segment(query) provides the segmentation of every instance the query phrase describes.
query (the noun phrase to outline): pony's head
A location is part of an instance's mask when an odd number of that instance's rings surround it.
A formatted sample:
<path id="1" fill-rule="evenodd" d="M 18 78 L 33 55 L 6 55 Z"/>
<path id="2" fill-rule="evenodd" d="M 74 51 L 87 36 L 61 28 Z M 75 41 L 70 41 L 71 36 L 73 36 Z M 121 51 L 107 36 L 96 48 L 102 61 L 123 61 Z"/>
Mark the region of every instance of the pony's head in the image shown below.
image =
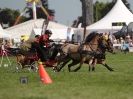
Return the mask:
<path id="1" fill-rule="evenodd" d="M 113 44 L 110 39 L 111 38 L 106 39 L 102 36 L 100 36 L 99 41 L 99 47 L 104 53 L 107 49 L 107 51 L 113 53 Z"/>
<path id="2" fill-rule="evenodd" d="M 99 35 L 97 32 L 94 32 L 90 33 L 87 37 L 86 36 L 85 43 L 90 43 L 92 40 L 97 39 L 98 39 Z"/>

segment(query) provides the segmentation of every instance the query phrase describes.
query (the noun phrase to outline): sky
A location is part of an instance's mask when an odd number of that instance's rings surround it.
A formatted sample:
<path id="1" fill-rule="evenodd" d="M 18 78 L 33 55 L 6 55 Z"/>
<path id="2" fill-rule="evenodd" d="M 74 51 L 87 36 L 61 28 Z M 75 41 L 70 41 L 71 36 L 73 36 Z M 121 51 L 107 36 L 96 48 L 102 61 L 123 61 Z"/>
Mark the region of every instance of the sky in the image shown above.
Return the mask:
<path id="1" fill-rule="evenodd" d="M 50 9 L 54 9 L 55 11 L 55 19 L 60 23 L 68 26 L 72 26 L 71 25 L 74 19 L 75 20 L 79 15 L 80 17 L 82 13 L 82 9 L 80 0 L 47 0 L 49 1 L 49 5 Z M 0 8 L 3 8 L 7 7 L 5 8 L 19 9 L 21 12 L 22 10 L 26 5 L 26 4 L 25 0 L 0 0 Z M 130 4 L 131 6 L 132 11 L 133 9 L 133 0 L 127 0 Z M 100 1 L 106 2 L 109 1 L 113 1 L 111 0 L 99 0 Z M 98 0 L 96 0 L 93 0 L 94 2 Z"/>

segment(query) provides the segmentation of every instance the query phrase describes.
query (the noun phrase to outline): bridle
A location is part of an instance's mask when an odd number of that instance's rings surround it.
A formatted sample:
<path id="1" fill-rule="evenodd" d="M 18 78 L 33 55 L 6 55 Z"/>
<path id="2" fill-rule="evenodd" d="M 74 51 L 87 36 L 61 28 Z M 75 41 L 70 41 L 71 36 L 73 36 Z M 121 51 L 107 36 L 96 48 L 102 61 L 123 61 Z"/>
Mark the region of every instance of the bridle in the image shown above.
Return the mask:
<path id="1" fill-rule="evenodd" d="M 103 51 L 101 52 L 105 52 L 107 49 L 108 52 L 112 52 L 112 47 L 109 46 L 112 46 L 112 42 L 111 44 L 110 39 L 105 40 L 105 39 L 102 38 L 99 43 L 100 43 L 99 46 L 99 48 Z M 104 41 L 103 42 L 103 40 L 104 40 Z M 104 44 L 104 42 L 105 42 L 105 43 Z"/>

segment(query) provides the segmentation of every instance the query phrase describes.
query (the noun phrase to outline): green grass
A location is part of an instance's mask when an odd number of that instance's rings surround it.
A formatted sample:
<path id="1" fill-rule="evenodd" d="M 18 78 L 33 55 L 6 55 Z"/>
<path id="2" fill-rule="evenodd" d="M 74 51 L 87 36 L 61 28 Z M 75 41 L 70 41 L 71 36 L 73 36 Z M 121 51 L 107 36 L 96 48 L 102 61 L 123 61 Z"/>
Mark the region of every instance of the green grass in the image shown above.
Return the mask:
<path id="1" fill-rule="evenodd" d="M 89 66 L 85 65 L 77 72 L 73 72 L 69 73 L 66 66 L 60 73 L 53 72 L 51 68 L 46 69 L 48 73 L 53 81 L 53 83 L 51 84 L 46 85 L 41 83 L 39 76 L 39 74 L 34 72 L 23 71 L 19 73 L 15 72 L 11 72 L 10 67 L 0 67 L 0 99 L 132 99 L 133 97 L 133 93 L 132 95 L 133 89 L 133 53 L 124 54 L 122 53 L 118 53 L 114 55 L 108 53 L 107 56 L 107 62 L 110 66 L 114 68 L 115 71 L 113 72 L 108 71 L 106 68 L 101 65 L 97 65 L 96 67 L 96 71 L 94 72 L 88 72 L 88 67 Z M 21 84 L 19 79 L 23 76 L 29 77 L 28 78 L 28 84 Z M 13 63 L 12 67 L 15 66 L 15 61 L 13 57 L 10 58 Z M 5 57 L 3 64 L 7 63 L 7 59 Z"/>

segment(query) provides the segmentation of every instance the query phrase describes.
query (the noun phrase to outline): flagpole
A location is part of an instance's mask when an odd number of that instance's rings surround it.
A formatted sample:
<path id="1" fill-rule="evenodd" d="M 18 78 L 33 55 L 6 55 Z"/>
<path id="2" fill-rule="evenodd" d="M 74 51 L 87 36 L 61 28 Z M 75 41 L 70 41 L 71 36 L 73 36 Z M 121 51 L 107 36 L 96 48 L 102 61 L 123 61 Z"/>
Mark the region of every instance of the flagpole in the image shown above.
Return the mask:
<path id="1" fill-rule="evenodd" d="M 36 2 L 34 0 L 32 7 L 33 5 L 33 19 L 36 20 L 37 19 L 36 8 Z"/>

